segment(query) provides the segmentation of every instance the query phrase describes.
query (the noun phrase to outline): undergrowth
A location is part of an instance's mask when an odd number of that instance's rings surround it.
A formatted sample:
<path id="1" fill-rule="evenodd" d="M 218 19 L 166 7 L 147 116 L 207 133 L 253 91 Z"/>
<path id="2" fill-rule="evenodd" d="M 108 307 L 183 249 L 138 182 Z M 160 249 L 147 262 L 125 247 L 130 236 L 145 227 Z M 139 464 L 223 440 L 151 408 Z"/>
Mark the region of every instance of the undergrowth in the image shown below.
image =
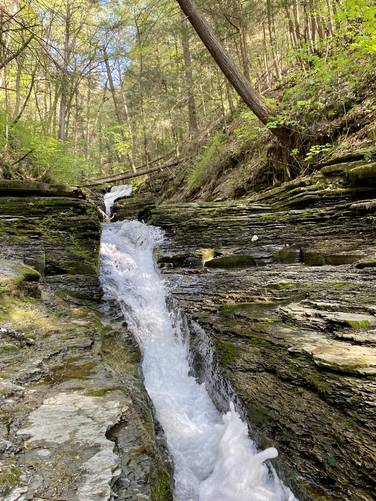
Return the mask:
<path id="1" fill-rule="evenodd" d="M 64 142 L 42 132 L 40 124 L 30 121 L 20 121 L 15 123 L 4 113 L 0 113 L 0 178 L 10 179 L 29 180 L 70 184 L 77 184 L 84 179 L 86 174 L 93 171 L 93 165 L 74 152 L 73 145 L 69 142 Z"/>
<path id="2" fill-rule="evenodd" d="M 191 192 L 193 192 L 202 186 L 214 172 L 218 164 L 220 163 L 226 141 L 226 135 L 221 132 L 217 132 L 203 149 L 201 154 L 192 166 L 187 177 L 187 183 Z"/>
<path id="3" fill-rule="evenodd" d="M 220 122 L 212 131 L 206 144 L 200 148 L 192 163 L 182 166 L 173 180 L 164 185 L 165 194 L 162 199 L 187 200 L 195 199 L 214 200 L 238 198 L 252 191 L 263 189 L 311 172 L 319 165 L 334 157 L 360 150 L 364 152 L 371 151 L 376 139 L 376 108 L 374 70 L 376 62 L 376 52 L 368 52 L 363 48 L 354 50 L 353 43 L 347 43 L 349 52 L 333 50 L 333 56 L 311 56 L 310 67 L 302 78 L 301 71 L 291 72 L 279 88 L 271 91 L 267 97 L 268 105 L 274 112 L 273 119 L 267 126 L 263 126 L 245 105 L 241 105 L 231 118 L 227 118 L 226 128 Z M 293 128 L 296 138 L 289 151 L 284 150 L 271 133 L 273 126 L 282 126 Z"/>

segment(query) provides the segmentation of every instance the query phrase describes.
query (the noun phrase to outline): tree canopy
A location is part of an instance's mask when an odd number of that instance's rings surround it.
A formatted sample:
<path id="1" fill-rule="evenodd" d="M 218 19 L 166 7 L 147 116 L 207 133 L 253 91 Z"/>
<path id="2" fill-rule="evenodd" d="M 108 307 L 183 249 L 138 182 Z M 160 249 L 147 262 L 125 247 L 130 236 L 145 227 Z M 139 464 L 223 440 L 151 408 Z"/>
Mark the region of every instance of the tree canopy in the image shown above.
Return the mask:
<path id="1" fill-rule="evenodd" d="M 1 176 L 25 179 L 48 179 L 80 184 L 88 178 L 153 167 L 155 161 L 184 156 L 192 145 L 204 141 L 213 126 L 219 122 L 225 127 L 231 115 L 238 112 L 240 99 L 192 28 L 176 0 L 49 0 L 4 0 L 0 8 L 0 166 Z M 231 60 L 271 113 L 259 126 L 271 130 L 283 127 L 295 127 L 294 119 L 280 100 L 294 87 L 296 99 L 290 99 L 297 113 L 319 111 L 325 100 L 325 88 L 333 93 L 338 83 L 338 101 L 345 103 L 342 82 L 358 82 L 374 66 L 376 49 L 375 6 L 367 0 L 221 0 L 217 2 L 197 0 L 197 5 Z"/>

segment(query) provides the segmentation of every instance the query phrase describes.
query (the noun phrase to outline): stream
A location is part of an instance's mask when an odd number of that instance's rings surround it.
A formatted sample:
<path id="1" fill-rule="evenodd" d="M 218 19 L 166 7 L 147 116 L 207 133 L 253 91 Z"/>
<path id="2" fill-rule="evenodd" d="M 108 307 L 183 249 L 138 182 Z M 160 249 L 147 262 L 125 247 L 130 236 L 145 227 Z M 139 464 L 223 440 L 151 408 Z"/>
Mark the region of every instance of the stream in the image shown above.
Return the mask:
<path id="1" fill-rule="evenodd" d="M 162 230 L 137 221 L 126 221 L 104 224 L 101 248 L 101 280 L 106 299 L 115 299 L 120 306 L 128 327 L 138 342 L 143 356 L 142 367 L 145 386 L 155 408 L 156 416 L 164 431 L 168 447 L 174 463 L 175 501 L 297 501 L 294 496 L 278 477 L 272 467 L 264 462 L 277 457 L 277 451 L 274 447 L 259 452 L 248 434 L 248 426 L 240 417 L 231 402 L 227 414 L 221 415 L 210 398 L 204 384 L 199 384 L 192 374 L 188 359 L 188 350 L 180 323 L 176 314 L 168 309 L 166 300 L 168 295 L 164 282 L 155 266 L 153 251 L 165 239 Z M 111 203 L 106 208 L 111 211 Z"/>

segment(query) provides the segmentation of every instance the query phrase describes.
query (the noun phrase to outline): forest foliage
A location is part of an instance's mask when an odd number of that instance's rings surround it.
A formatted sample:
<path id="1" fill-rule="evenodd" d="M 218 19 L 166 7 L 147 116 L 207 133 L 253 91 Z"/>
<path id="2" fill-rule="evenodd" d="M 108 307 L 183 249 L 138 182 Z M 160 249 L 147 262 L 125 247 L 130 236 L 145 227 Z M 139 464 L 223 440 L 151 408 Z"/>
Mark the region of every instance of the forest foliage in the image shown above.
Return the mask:
<path id="1" fill-rule="evenodd" d="M 188 183 L 193 191 L 211 174 L 212 161 L 227 149 L 234 156 L 234 146 L 226 148 L 226 133 L 231 129 L 233 138 L 243 147 L 267 134 L 267 129 L 283 125 L 298 131 L 302 141 L 291 148 L 290 155 L 301 165 L 330 151 L 337 138 L 326 126 L 324 134 L 322 123 L 336 120 L 358 102 L 365 102 L 371 112 L 375 112 L 375 103 L 370 99 L 376 56 L 376 6 L 368 0 L 260 0 L 197 0 L 197 4 L 230 55 L 273 111 L 273 118 L 265 127 L 244 107 L 188 23 L 175 0 L 21 0 L 4 0 L 0 7 L 0 175 L 7 178 L 39 179 L 78 184 L 86 179 L 154 165 L 153 161 L 199 153 L 188 172 Z"/>

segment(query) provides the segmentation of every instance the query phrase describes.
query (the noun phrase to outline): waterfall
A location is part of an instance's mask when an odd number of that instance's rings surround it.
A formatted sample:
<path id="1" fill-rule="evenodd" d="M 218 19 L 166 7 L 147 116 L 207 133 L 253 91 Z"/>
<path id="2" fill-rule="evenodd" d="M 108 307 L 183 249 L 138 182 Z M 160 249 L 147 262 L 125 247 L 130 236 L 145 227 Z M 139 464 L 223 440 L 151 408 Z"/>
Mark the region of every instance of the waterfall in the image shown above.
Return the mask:
<path id="1" fill-rule="evenodd" d="M 127 221 L 104 225 L 101 249 L 101 279 L 106 298 L 118 300 L 128 326 L 140 346 L 143 356 L 142 367 L 145 386 L 155 408 L 157 418 L 163 428 L 174 465 L 175 492 L 173 498 L 178 501 L 296 501 L 295 497 L 265 462 L 276 457 L 278 453 L 273 447 L 259 453 L 249 437 L 247 424 L 241 420 L 232 403 L 227 414 L 221 415 L 210 398 L 204 384 L 199 384 L 191 374 L 187 350 L 178 317 L 169 311 L 166 302 L 167 293 L 164 282 L 156 269 L 153 257 L 153 249 L 163 241 L 163 232 L 158 228 L 146 225 L 137 221 Z"/>
<path id="2" fill-rule="evenodd" d="M 121 198 L 129 197 L 132 193 L 133 187 L 132 185 L 121 185 L 117 186 L 113 186 L 110 191 L 104 195 L 104 202 L 107 216 L 110 216 L 113 205 L 115 201 Z"/>

